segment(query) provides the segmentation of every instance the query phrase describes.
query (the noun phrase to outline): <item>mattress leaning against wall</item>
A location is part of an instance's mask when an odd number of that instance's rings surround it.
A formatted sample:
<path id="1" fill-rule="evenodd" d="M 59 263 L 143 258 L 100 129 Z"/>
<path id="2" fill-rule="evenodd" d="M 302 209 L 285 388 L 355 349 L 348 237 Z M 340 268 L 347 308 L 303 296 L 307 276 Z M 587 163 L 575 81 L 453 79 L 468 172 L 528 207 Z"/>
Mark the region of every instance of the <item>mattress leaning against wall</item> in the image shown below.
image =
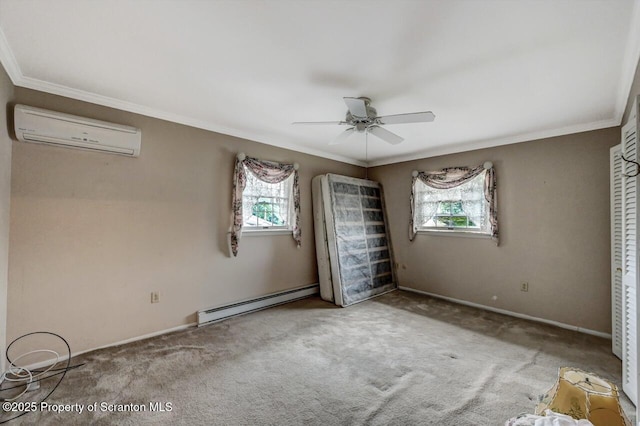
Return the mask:
<path id="1" fill-rule="evenodd" d="M 331 174 L 315 176 L 312 183 L 315 235 L 321 298 L 341 306 L 347 306 L 396 289 L 397 284 L 390 238 L 387 224 L 382 186 L 378 182 Z"/>

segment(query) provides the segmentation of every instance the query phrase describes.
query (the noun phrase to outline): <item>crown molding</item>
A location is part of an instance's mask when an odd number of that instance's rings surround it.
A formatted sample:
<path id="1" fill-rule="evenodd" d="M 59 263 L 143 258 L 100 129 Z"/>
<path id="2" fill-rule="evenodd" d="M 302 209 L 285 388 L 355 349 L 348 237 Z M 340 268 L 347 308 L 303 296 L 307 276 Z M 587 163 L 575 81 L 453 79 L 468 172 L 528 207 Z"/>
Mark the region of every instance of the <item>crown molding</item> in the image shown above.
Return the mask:
<path id="1" fill-rule="evenodd" d="M 487 139 L 449 146 L 434 147 L 434 148 L 407 155 L 391 157 L 387 159 L 373 161 L 368 163 L 368 167 L 374 167 L 427 158 L 464 152 L 518 143 L 530 142 L 537 140 L 567 135 L 618 126 L 619 122 L 615 118 L 604 120 L 563 127 L 564 128 L 546 130 L 516 135 L 498 139 Z"/>
<path id="2" fill-rule="evenodd" d="M 499 139 L 488 139 L 420 151 L 415 153 L 367 162 L 306 147 L 293 143 L 269 140 L 259 135 L 217 125 L 211 123 L 124 101 L 27 77 L 20 76 L 13 83 L 17 86 L 117 109 L 227 135 L 316 156 L 362 167 L 372 167 L 474 150 L 530 141 L 611 127 L 619 125 L 622 116 L 600 121 L 568 126 L 561 128 L 521 134 Z M 626 98 L 622 109 L 623 113 L 626 105 Z M 2 55 L 1 44 L 0 39 L 0 55 Z"/>
<path id="3" fill-rule="evenodd" d="M 15 57 L 11 49 L 4 33 L 0 26 L 0 62 L 3 66 L 12 82 L 15 86 L 21 80 L 23 76 L 19 66 Z"/>
<path id="4" fill-rule="evenodd" d="M 320 157 L 364 167 L 366 163 L 352 158 L 330 153 L 289 142 L 279 140 L 275 141 L 253 133 L 222 126 L 209 122 L 192 118 L 145 106 L 61 85 L 27 77 L 22 76 L 13 84 L 17 86 L 66 97 L 86 102 L 147 116 L 214 132 L 244 139 Z"/>

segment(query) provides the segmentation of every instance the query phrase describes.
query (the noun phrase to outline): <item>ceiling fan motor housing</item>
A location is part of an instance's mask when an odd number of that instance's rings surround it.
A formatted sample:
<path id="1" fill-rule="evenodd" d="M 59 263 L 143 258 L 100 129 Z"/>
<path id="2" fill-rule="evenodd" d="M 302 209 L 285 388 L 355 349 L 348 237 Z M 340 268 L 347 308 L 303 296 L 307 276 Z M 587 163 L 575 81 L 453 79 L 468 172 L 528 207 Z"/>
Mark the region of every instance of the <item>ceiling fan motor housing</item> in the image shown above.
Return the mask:
<path id="1" fill-rule="evenodd" d="M 346 122 L 354 126 L 358 132 L 364 132 L 366 128 L 373 124 L 376 124 L 375 118 L 377 117 L 377 113 L 376 109 L 370 106 L 370 99 L 365 97 L 360 97 L 365 103 L 367 117 L 361 117 L 353 116 L 350 111 L 347 111 L 345 119 Z"/>

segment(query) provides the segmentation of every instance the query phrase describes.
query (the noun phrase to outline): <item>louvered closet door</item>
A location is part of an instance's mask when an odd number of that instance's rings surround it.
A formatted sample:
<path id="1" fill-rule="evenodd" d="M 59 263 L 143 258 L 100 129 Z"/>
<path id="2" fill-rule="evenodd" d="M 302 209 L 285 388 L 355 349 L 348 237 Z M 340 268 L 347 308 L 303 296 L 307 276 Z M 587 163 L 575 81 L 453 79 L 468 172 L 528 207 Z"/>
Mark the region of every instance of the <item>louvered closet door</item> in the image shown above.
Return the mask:
<path id="1" fill-rule="evenodd" d="M 638 386 L 637 356 L 638 350 L 637 327 L 638 320 L 637 315 L 637 277 L 638 208 L 637 177 L 628 177 L 622 176 L 622 293 L 623 313 L 622 317 L 623 325 L 622 331 L 623 343 L 622 353 L 623 375 L 622 379 L 624 392 L 628 395 L 631 401 L 637 406 Z M 629 123 L 622 128 L 622 151 L 627 159 L 638 161 L 638 152 L 636 128 L 636 119 L 631 119 Z M 632 174 L 637 171 L 635 165 L 623 162 L 623 173 Z"/>
<path id="2" fill-rule="evenodd" d="M 611 292 L 612 314 L 612 351 L 617 357 L 622 359 L 623 335 L 623 299 L 622 276 L 622 171 L 621 144 L 610 149 L 610 178 L 611 232 Z"/>

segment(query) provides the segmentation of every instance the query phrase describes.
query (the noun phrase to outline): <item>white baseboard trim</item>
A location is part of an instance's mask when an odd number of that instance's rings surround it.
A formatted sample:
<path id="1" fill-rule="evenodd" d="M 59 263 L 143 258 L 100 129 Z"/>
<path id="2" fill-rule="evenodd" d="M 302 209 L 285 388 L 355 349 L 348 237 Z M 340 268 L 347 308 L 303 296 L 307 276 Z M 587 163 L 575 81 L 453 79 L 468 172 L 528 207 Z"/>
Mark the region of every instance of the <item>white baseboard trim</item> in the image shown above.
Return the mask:
<path id="1" fill-rule="evenodd" d="M 89 349 L 71 353 L 72 358 L 83 354 L 103 349 L 122 345 L 162 335 L 187 329 L 196 326 L 198 323 L 190 323 L 188 324 L 182 325 L 175 327 L 154 332 L 143 335 L 130 338 L 116 342 Z M 54 360 L 46 360 L 25 366 L 25 368 L 32 370 L 33 369 L 46 367 L 51 365 Z M 64 354 L 59 357 L 58 362 L 62 362 L 68 360 L 68 355 Z"/>
<path id="2" fill-rule="evenodd" d="M 193 327 L 200 326 L 223 320 L 230 317 L 252 312 L 304 298 L 319 293 L 319 284 L 313 284 L 297 288 L 271 294 L 258 298 L 243 301 L 212 309 L 221 312 L 227 312 L 225 317 L 203 323 L 197 322 L 182 325 L 130 338 L 93 348 L 71 353 L 72 358 L 80 355 L 99 350 L 131 343 L 170 333 L 184 330 Z M 25 366 L 28 369 L 36 369 L 50 366 L 54 360 L 46 360 Z M 58 362 L 63 362 L 68 359 L 68 355 L 64 354 L 59 357 Z M 209 310 L 197 312 L 200 320 L 200 313 L 209 311 Z"/>
<path id="3" fill-rule="evenodd" d="M 546 319 L 532 316 L 515 312 L 484 305 L 450 297 L 419 290 L 407 287 L 399 286 L 399 289 L 440 299 L 446 300 L 451 302 L 498 313 L 514 317 L 546 324 L 591 335 L 608 339 L 612 338 L 611 334 L 606 333 L 580 327 Z"/>
<path id="4" fill-rule="evenodd" d="M 253 312 L 301 299 L 320 293 L 318 283 L 297 288 L 279 292 L 256 298 L 248 299 L 243 301 L 203 310 L 197 312 L 198 320 L 196 325 L 200 326 L 211 324 L 228 318 Z"/>
<path id="5" fill-rule="evenodd" d="M 198 324 L 194 322 L 195 323 L 191 323 L 170 328 L 127 339 L 110 344 L 102 346 L 92 349 L 80 352 L 74 355 L 79 355 L 84 353 L 107 348 L 126 344 L 131 343 L 138 341 L 147 339 L 161 335 L 168 334 L 174 332 L 181 331 L 193 327 L 194 327 Z"/>

